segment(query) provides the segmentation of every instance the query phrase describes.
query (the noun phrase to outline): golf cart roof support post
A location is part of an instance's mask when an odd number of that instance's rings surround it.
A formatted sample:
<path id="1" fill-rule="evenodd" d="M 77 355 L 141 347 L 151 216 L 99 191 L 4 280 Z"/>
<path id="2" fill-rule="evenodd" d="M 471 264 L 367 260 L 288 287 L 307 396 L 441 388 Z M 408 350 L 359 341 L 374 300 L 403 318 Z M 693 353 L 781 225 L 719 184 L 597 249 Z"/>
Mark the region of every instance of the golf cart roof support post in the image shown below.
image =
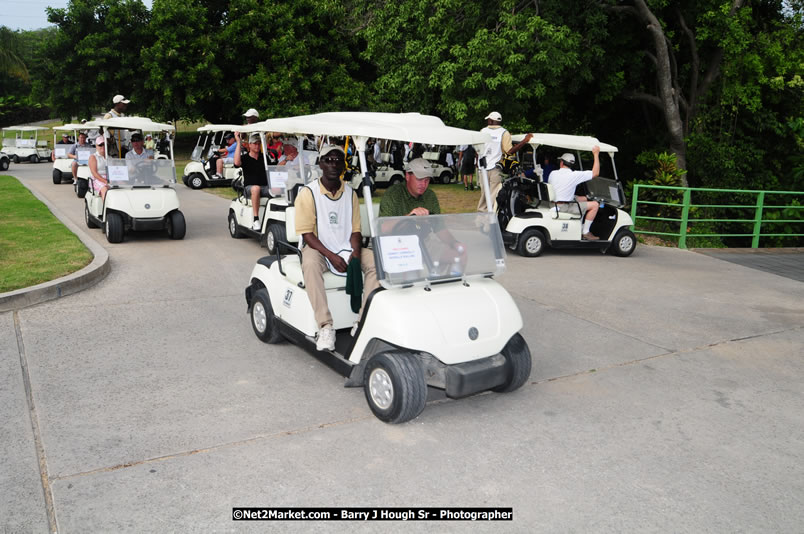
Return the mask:
<path id="1" fill-rule="evenodd" d="M 363 189 L 363 194 L 366 206 L 366 211 L 369 223 L 370 233 L 372 237 L 376 236 L 376 228 L 374 219 L 370 185 L 367 180 L 367 163 L 365 153 L 366 146 L 368 138 L 363 136 L 357 136 L 353 138 L 358 151 L 361 173 L 361 182 Z"/>
<path id="2" fill-rule="evenodd" d="M 303 183 L 306 183 L 305 174 L 305 170 L 304 153 L 303 151 L 305 136 L 298 133 L 297 138 L 297 149 L 298 153 L 297 157 L 298 161 L 300 176 Z"/>
<path id="3" fill-rule="evenodd" d="M 613 152 L 609 152 L 608 154 L 611 160 L 611 162 L 615 180 L 619 182 L 619 179 L 616 167 L 614 160 L 614 154 Z"/>
<path id="4" fill-rule="evenodd" d="M 489 182 L 487 170 L 481 166 L 479 170 L 480 170 L 480 175 L 482 182 L 482 189 L 486 199 L 487 212 L 492 213 L 492 205 L 491 193 L 489 190 Z"/>

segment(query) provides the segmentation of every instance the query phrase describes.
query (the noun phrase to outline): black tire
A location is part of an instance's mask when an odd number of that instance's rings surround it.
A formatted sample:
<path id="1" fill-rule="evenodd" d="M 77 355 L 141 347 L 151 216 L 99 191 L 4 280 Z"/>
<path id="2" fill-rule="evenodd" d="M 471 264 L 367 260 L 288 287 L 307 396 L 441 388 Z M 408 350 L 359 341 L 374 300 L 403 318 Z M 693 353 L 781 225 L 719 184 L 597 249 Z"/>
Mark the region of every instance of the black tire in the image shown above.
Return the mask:
<path id="1" fill-rule="evenodd" d="M 626 257 L 631 255 L 634 251 L 636 247 L 637 241 L 634 233 L 627 229 L 621 229 L 616 235 L 611 245 L 611 249 L 614 254 L 621 257 Z"/>
<path id="2" fill-rule="evenodd" d="M 530 352 L 527 344 L 520 334 L 516 333 L 508 342 L 500 353 L 506 358 L 509 369 L 509 373 L 505 382 L 492 390 L 496 392 L 506 393 L 511 392 L 519 388 L 526 383 L 529 378 L 532 367 L 532 361 Z"/>
<path id="3" fill-rule="evenodd" d="M 392 176 L 389 182 L 389 186 L 392 186 L 398 184 L 396 183 L 401 183 L 405 180 L 403 175 L 395 175 L 393 176 Z"/>
<path id="4" fill-rule="evenodd" d="M 282 340 L 282 336 L 278 327 L 278 320 L 273 312 L 269 296 L 265 288 L 261 288 L 255 292 L 250 304 L 250 314 L 252 327 L 257 337 L 265 343 L 274 344 Z"/>
<path id="5" fill-rule="evenodd" d="M 231 237 L 236 239 L 240 239 L 245 237 L 238 224 L 235 216 L 234 212 L 230 211 L 228 218 L 228 224 Z"/>
<path id="6" fill-rule="evenodd" d="M 1 159 L 0 160 L 0 171 L 6 171 L 9 167 L 10 162 L 8 158 L 3 158 Z"/>
<path id="7" fill-rule="evenodd" d="M 278 245 L 278 241 L 286 241 L 286 230 L 284 224 L 272 223 L 267 227 L 265 243 L 269 254 L 272 255 L 276 253 L 278 248 L 280 252 L 285 248 Z"/>
<path id="8" fill-rule="evenodd" d="M 40 162 L 40 159 L 38 155 L 36 154 L 31 154 L 33 155 L 29 156 L 29 161 L 32 163 L 36 164 Z"/>
<path id="9" fill-rule="evenodd" d="M 54 184 L 61 184 L 62 180 L 62 172 L 58 169 L 53 169 L 52 174 L 53 185 Z"/>
<path id="10" fill-rule="evenodd" d="M 88 207 L 88 205 L 85 201 L 85 222 L 87 227 L 92 229 L 93 228 L 97 228 L 98 226 L 92 219 L 89 212 Z"/>
<path id="11" fill-rule="evenodd" d="M 123 241 L 124 233 L 124 229 L 122 216 L 120 214 L 112 212 L 107 214 L 106 220 L 104 225 L 104 229 L 107 240 L 110 243 L 119 243 Z"/>
<path id="12" fill-rule="evenodd" d="M 168 236 L 172 239 L 177 240 L 184 239 L 186 232 L 186 223 L 183 214 L 178 210 L 168 213 L 166 224 Z"/>
<path id="13" fill-rule="evenodd" d="M 88 179 L 82 178 L 77 178 L 75 185 L 76 194 L 79 198 L 83 198 L 87 195 L 89 185 L 88 183 Z"/>
<path id="14" fill-rule="evenodd" d="M 186 183 L 191 189 L 195 189 L 197 190 L 202 188 L 206 185 L 206 181 L 203 176 L 199 173 L 192 173 L 187 179 Z"/>
<path id="15" fill-rule="evenodd" d="M 441 183 L 443 184 L 447 184 L 451 183 L 453 177 L 452 173 L 448 171 L 443 171 L 439 178 Z"/>
<path id="16" fill-rule="evenodd" d="M 417 417 L 424 409 L 427 397 L 427 387 L 423 369 L 417 357 L 408 352 L 383 352 L 369 359 L 364 371 L 364 391 L 369 407 L 377 418 L 388 423 L 404 423 Z"/>
<path id="17" fill-rule="evenodd" d="M 531 228 L 524 231 L 519 237 L 517 245 L 517 253 L 525 257 L 537 257 L 542 253 L 547 243 L 544 234 L 541 230 L 535 228 Z"/>
<path id="18" fill-rule="evenodd" d="M 18 156 L 16 155 L 15 154 L 12 158 L 13 162 L 16 164 L 18 164 L 20 160 Z"/>

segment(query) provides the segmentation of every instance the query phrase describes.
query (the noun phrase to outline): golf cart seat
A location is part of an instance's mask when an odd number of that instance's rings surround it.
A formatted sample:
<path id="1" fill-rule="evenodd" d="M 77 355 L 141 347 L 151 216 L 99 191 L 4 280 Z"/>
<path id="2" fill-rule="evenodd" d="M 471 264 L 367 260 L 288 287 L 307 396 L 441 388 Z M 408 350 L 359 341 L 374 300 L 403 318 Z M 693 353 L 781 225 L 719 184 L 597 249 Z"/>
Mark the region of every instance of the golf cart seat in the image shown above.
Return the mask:
<path id="1" fill-rule="evenodd" d="M 549 183 L 541 182 L 539 183 L 540 195 L 541 195 L 543 189 L 547 196 L 552 216 L 553 219 L 566 220 L 579 219 L 581 218 L 580 211 L 580 206 L 576 203 L 579 209 L 577 214 L 571 213 L 560 212 L 555 199 L 555 190 L 553 185 Z"/>
<path id="2" fill-rule="evenodd" d="M 299 256 L 295 255 L 289 255 L 283 257 L 281 261 L 281 267 L 285 274 L 286 279 L 292 284 L 297 286 L 303 282 L 303 275 Z M 323 276 L 325 290 L 332 290 L 345 289 L 346 283 L 346 276 L 338 276 L 327 270 Z"/>
<path id="3" fill-rule="evenodd" d="M 370 229 L 367 212 L 366 204 L 360 204 L 359 209 L 360 209 L 361 229 L 361 233 L 364 238 L 370 238 L 371 236 Z M 372 209 L 374 216 L 374 220 L 376 221 L 379 215 L 380 202 L 372 202 Z"/>
<path id="4" fill-rule="evenodd" d="M 289 206 L 293 206 L 298 195 L 301 189 L 305 185 L 302 183 L 296 183 L 290 188 L 286 190 L 286 195 Z"/>

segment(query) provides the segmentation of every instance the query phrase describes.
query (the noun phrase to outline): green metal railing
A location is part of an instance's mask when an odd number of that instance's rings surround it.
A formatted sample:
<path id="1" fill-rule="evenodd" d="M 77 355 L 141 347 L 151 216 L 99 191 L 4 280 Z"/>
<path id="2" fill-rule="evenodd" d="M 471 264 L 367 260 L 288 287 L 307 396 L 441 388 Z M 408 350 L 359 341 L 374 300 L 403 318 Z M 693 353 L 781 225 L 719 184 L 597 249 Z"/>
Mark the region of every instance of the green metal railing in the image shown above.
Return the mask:
<path id="1" fill-rule="evenodd" d="M 763 224 L 767 226 L 782 223 L 802 225 L 799 231 L 804 231 L 804 217 L 796 219 L 784 219 L 762 218 L 772 210 L 799 210 L 804 208 L 802 204 L 774 205 L 765 204 L 766 197 L 780 195 L 797 197 L 804 200 L 804 192 L 743 190 L 704 188 L 696 188 L 635 184 L 633 188 L 631 214 L 634 224 L 631 229 L 636 233 L 678 237 L 678 248 L 687 248 L 687 239 L 703 237 L 751 237 L 751 248 L 758 248 L 760 237 L 803 237 L 804 233 L 784 233 L 762 232 Z M 756 201 L 747 205 L 731 204 L 691 203 L 692 193 L 724 193 L 736 197 L 743 195 L 756 195 Z M 723 223 L 741 223 L 751 227 L 751 231 L 744 233 L 700 233 L 688 234 L 689 225 L 696 222 Z M 718 210 L 753 210 L 749 218 L 701 218 L 691 217 L 691 211 L 696 212 L 702 210 L 706 212 Z M 682 192 L 681 202 L 670 202 L 655 200 L 639 200 L 639 193 L 646 190 L 669 190 Z M 667 208 L 680 209 L 680 217 L 639 215 L 638 206 L 663 206 Z M 660 221 L 673 224 L 679 223 L 678 233 L 638 228 L 640 219 L 646 221 Z"/>

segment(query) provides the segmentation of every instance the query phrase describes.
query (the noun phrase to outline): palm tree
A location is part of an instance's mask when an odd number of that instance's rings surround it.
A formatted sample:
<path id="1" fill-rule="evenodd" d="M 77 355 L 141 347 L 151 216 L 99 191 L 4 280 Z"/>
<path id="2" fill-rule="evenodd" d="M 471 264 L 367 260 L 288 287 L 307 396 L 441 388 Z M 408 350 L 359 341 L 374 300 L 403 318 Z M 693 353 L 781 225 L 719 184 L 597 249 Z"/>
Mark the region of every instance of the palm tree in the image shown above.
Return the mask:
<path id="1" fill-rule="evenodd" d="M 4 26 L 0 26 L 0 76 L 11 76 L 19 78 L 26 82 L 29 82 L 29 73 L 24 61 L 19 56 L 16 52 L 19 47 L 19 38 L 17 33 Z"/>

